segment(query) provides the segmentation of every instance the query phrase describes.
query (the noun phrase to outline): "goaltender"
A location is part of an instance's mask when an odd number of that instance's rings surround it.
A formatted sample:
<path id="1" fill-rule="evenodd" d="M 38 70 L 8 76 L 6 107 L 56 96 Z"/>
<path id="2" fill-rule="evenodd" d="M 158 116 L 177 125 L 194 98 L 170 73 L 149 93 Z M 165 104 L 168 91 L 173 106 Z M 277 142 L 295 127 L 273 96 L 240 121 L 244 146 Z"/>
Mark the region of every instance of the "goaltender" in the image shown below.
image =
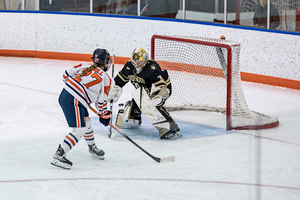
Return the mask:
<path id="1" fill-rule="evenodd" d="M 135 48 L 132 54 L 132 58 L 124 66 L 115 78 L 108 96 L 108 101 L 117 102 L 122 92 L 122 87 L 130 81 L 136 89 L 132 94 L 133 98 L 131 101 L 126 102 L 124 109 L 120 109 L 117 116 L 116 125 L 123 128 L 138 128 L 141 124 L 141 114 L 143 113 L 146 117 L 159 132 L 160 139 L 168 139 L 181 136 L 179 127 L 167 111 L 163 106 L 165 102 L 171 94 L 172 90 L 171 84 L 168 73 L 166 70 L 161 69 L 158 63 L 152 60 L 148 59 L 148 53 L 142 48 Z"/>

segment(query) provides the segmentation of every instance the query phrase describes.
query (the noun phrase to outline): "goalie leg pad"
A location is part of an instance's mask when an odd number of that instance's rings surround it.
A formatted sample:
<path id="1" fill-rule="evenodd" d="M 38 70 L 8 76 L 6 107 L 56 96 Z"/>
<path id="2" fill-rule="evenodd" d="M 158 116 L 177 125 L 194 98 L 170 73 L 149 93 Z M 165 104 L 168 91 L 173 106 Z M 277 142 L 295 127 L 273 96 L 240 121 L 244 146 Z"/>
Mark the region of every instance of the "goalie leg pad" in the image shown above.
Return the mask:
<path id="1" fill-rule="evenodd" d="M 137 105 L 146 117 L 159 132 L 159 137 L 161 137 L 167 134 L 167 135 L 172 133 L 173 135 L 177 133 L 178 132 L 177 136 L 178 135 L 182 136 L 179 132 L 180 130 L 175 122 L 166 109 L 162 106 L 156 106 L 151 100 L 144 88 L 137 88 L 132 94 L 133 97 Z"/>
<path id="2" fill-rule="evenodd" d="M 114 124 L 120 128 L 125 128 L 124 124 L 122 122 L 123 117 L 124 113 L 124 109 L 120 109 L 118 112 L 116 120 L 116 124 Z"/>

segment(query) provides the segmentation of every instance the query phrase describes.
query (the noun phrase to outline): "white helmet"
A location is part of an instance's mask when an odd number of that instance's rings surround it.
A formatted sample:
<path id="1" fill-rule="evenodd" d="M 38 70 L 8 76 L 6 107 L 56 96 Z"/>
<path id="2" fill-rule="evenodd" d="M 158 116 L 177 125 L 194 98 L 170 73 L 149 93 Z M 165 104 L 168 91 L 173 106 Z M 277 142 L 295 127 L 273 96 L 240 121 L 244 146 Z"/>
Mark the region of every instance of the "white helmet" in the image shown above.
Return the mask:
<path id="1" fill-rule="evenodd" d="M 142 48 L 135 48 L 132 54 L 132 56 L 131 63 L 133 64 L 139 74 L 142 70 L 142 69 L 146 64 L 148 60 L 148 53 Z"/>

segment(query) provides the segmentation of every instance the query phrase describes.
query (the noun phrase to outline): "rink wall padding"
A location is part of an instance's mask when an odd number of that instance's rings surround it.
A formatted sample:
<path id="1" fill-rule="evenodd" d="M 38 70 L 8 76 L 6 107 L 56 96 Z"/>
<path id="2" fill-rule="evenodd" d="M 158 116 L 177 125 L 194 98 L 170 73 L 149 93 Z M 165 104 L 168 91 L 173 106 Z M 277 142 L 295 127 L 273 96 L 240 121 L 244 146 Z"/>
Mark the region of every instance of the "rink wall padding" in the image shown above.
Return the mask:
<path id="1" fill-rule="evenodd" d="M 115 63 L 119 64 L 123 64 L 130 59 L 133 49 L 137 47 L 143 47 L 149 54 L 151 50 L 151 37 L 154 35 L 179 35 L 218 38 L 223 35 L 229 40 L 241 43 L 240 60 L 240 69 L 242 76 L 242 80 L 296 89 L 300 89 L 300 83 L 299 67 L 300 59 L 299 55 L 300 49 L 300 33 L 275 30 L 258 29 L 256 28 L 205 22 L 190 21 L 186 20 L 153 18 L 130 16 L 96 14 L 84 13 L 74 13 L 31 11 L 0 11 L 0 31 L 1 37 L 0 56 L 15 56 L 70 60 L 75 60 L 90 61 L 90 56 L 95 48 L 104 48 L 108 50 L 111 55 L 115 55 Z"/>

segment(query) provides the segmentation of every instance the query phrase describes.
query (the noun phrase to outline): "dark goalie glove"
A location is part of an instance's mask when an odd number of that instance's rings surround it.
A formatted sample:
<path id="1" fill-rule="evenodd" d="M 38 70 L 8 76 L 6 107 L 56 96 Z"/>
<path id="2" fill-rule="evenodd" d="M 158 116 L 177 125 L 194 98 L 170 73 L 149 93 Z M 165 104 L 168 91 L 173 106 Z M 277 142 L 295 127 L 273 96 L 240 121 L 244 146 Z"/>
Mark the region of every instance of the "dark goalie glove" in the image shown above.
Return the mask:
<path id="1" fill-rule="evenodd" d="M 111 116 L 111 112 L 109 110 L 106 114 L 102 115 L 101 114 L 99 119 L 100 123 L 101 123 L 105 126 L 109 126 L 108 125 L 110 121 Z"/>
<path id="2" fill-rule="evenodd" d="M 158 95 L 156 95 L 151 99 L 153 103 L 157 106 L 161 106 L 164 105 L 165 101 L 169 98 L 169 89 L 165 87 L 164 87 L 156 94 Z"/>

